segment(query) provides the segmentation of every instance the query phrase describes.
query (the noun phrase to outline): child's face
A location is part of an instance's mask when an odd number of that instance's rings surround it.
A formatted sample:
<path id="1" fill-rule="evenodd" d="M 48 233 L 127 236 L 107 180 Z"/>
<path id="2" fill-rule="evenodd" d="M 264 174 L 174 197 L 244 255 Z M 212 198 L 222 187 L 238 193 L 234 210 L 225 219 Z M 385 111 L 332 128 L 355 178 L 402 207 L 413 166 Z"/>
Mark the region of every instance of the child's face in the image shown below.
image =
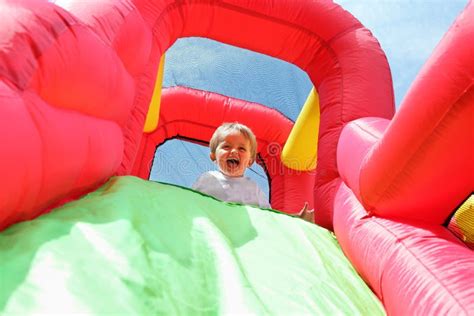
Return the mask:
<path id="1" fill-rule="evenodd" d="M 228 133 L 225 137 L 218 145 L 215 153 L 210 153 L 211 160 L 216 161 L 221 172 L 230 177 L 239 177 L 243 176 L 245 169 L 253 163 L 251 156 L 250 145 L 250 141 L 243 135 L 239 131 Z"/>

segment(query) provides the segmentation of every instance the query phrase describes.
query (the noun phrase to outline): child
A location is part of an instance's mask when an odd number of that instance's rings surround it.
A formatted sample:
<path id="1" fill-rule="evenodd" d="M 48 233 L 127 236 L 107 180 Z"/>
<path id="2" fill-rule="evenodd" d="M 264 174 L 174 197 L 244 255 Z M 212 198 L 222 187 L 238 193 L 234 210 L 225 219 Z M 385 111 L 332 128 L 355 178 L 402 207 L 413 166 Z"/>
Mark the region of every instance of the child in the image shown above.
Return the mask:
<path id="1" fill-rule="evenodd" d="M 207 172 L 200 176 L 198 180 L 193 184 L 193 189 L 207 194 L 224 201 L 255 205 L 265 209 L 271 207 L 264 193 L 254 181 L 244 176 L 245 170 L 252 165 L 256 158 L 257 141 L 254 134 L 247 126 L 237 123 L 225 123 L 218 127 L 211 138 L 210 143 L 210 157 L 212 161 L 216 161 L 219 170 Z M 306 202 L 305 205 L 298 215 L 304 219 L 310 221 L 314 220 L 314 215 L 313 210 L 307 210 L 308 206 Z"/>
<path id="2" fill-rule="evenodd" d="M 216 162 L 219 170 L 207 172 L 200 176 L 196 183 L 193 186 L 194 189 L 212 196 L 224 201 L 255 205 L 264 208 L 270 208 L 270 205 L 264 193 L 254 181 L 244 176 L 245 169 L 252 165 L 255 160 L 257 143 L 254 134 L 247 126 L 237 123 L 225 123 L 217 128 L 210 141 L 210 156 L 211 160 Z"/>

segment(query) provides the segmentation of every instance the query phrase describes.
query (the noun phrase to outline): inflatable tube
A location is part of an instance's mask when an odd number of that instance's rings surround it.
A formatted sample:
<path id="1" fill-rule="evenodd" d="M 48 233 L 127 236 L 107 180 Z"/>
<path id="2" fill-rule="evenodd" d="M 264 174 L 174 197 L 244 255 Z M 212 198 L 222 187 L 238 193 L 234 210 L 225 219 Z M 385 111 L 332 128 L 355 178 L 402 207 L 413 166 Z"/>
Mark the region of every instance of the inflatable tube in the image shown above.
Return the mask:
<path id="1" fill-rule="evenodd" d="M 473 147 L 473 133 L 468 132 L 474 123 L 474 61 L 472 53 L 474 49 L 474 6 L 471 2 L 440 43 L 418 76 L 381 140 L 374 145 L 364 162 L 360 167 L 360 182 L 361 200 L 368 211 L 383 217 L 400 217 L 434 223 L 441 225 L 452 212 L 474 189 L 474 151 L 465 149 Z"/>
<path id="2" fill-rule="evenodd" d="M 393 221 L 382 218 L 369 216 L 353 193 L 342 183 L 339 188 L 336 197 L 334 224 L 336 236 L 345 253 L 363 277 L 382 301 L 389 314 L 396 315 L 470 315 L 474 310 L 474 290 L 472 286 L 474 279 L 474 253 L 445 228 L 439 225 L 414 221 Z"/>

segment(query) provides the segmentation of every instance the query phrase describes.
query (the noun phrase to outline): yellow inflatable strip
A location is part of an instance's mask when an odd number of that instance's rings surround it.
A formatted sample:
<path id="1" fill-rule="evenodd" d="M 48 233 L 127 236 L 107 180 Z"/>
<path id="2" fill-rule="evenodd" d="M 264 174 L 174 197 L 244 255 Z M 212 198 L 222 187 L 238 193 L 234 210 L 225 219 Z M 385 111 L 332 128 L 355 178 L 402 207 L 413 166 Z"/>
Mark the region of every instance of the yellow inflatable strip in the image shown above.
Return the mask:
<path id="1" fill-rule="evenodd" d="M 164 68 L 165 54 L 163 54 L 160 60 L 159 67 L 153 93 L 152 99 L 150 103 L 144 127 L 144 133 L 151 133 L 157 128 L 158 124 L 160 109 L 161 94 L 163 78 Z"/>
<path id="2" fill-rule="evenodd" d="M 291 131 L 287 141 L 284 147 L 281 155 L 281 159 L 285 166 L 294 170 L 305 171 L 313 170 L 316 169 L 318 137 L 319 133 L 320 117 L 319 97 L 313 86 L 313 88 L 309 94 L 305 103 Z"/>
<path id="3" fill-rule="evenodd" d="M 474 195 L 471 194 L 469 198 L 458 208 L 454 215 L 454 221 L 452 220 L 448 227 L 451 230 L 462 240 L 466 243 L 474 245 Z"/>

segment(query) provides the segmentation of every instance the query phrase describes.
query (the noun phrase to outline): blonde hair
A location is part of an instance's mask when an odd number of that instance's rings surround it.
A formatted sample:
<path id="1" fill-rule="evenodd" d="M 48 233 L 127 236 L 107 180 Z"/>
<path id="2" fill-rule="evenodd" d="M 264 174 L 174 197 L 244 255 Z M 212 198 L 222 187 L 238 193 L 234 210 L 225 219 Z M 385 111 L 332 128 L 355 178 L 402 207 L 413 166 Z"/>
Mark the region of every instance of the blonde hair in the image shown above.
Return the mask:
<path id="1" fill-rule="evenodd" d="M 241 133 L 245 138 L 249 140 L 250 144 L 250 152 L 252 161 L 255 161 L 256 157 L 257 143 L 256 138 L 254 134 L 250 128 L 240 123 L 234 122 L 232 123 L 224 123 L 216 129 L 210 140 L 209 146 L 211 153 L 215 154 L 216 150 L 218 146 L 224 139 L 227 135 L 231 133 L 236 131 Z"/>

